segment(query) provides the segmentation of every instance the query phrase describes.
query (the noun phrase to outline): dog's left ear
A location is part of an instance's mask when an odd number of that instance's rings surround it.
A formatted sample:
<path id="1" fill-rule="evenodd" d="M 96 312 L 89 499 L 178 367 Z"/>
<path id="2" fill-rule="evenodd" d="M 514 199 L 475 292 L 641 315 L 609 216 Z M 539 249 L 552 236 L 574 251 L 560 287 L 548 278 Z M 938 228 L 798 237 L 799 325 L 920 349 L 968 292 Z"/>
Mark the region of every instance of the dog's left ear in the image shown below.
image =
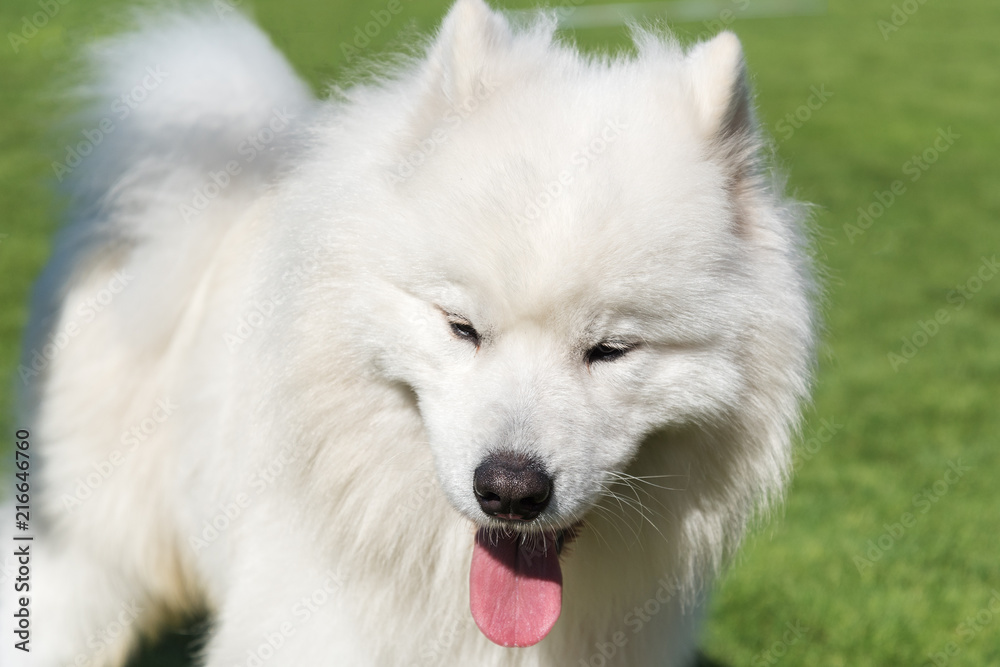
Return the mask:
<path id="1" fill-rule="evenodd" d="M 741 43 L 734 33 L 725 31 L 708 41 L 697 44 L 687 55 L 689 80 L 694 92 L 696 122 L 703 138 L 730 154 L 734 144 L 741 145 L 755 135 L 755 123 L 750 90 Z"/>
<path id="2" fill-rule="evenodd" d="M 443 21 L 437 37 L 431 49 L 425 75 L 437 94 L 442 94 L 451 104 L 459 104 L 480 94 L 484 85 L 489 85 L 492 56 L 499 51 L 504 51 L 510 48 L 513 36 L 510 26 L 504 17 L 490 9 L 482 0 L 458 0 L 451 8 Z"/>
<path id="3" fill-rule="evenodd" d="M 464 117 L 487 100 L 498 83 L 499 69 L 497 63 L 504 61 L 503 55 L 510 50 L 514 37 L 510 26 L 504 17 L 490 9 L 482 0 L 457 0 L 444 18 L 436 37 L 430 46 L 420 74 L 420 92 L 414 97 L 411 109 L 406 116 L 406 127 L 401 129 L 396 136 L 398 155 L 404 155 L 419 149 L 420 142 L 424 140 L 452 113 L 452 118 Z"/>

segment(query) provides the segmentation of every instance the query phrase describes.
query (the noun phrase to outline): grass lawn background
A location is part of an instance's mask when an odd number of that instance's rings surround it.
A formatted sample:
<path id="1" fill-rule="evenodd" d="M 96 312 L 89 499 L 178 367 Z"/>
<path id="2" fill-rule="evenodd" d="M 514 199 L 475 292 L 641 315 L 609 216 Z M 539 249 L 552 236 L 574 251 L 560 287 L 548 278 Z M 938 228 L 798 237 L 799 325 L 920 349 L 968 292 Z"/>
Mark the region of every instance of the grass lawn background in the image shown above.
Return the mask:
<path id="1" fill-rule="evenodd" d="M 740 19 L 741 9 L 756 0 L 721 1 L 712 27 L 726 22 L 743 39 L 758 95 L 762 121 L 775 138 L 778 161 L 789 170 L 791 190 L 817 205 L 817 254 L 827 273 L 826 325 L 815 404 L 810 409 L 787 508 L 752 539 L 715 596 L 703 644 L 708 655 L 727 665 L 1000 665 L 1000 450 L 1000 278 L 987 262 L 1000 253 L 1000 129 L 1000 4 L 989 0 L 830 1 L 824 15 Z M 69 0 L 16 54 L 6 35 L 21 33 L 24 18 L 42 10 L 35 0 L 5 0 L 0 6 L 0 385 L 0 428 L 5 465 L 14 431 L 13 402 L 18 349 L 31 284 L 46 259 L 62 203 L 53 195 L 51 161 L 63 159 L 70 132 L 52 129 L 60 116 L 50 96 L 77 45 L 119 23 L 126 3 L 118 0 Z M 385 1 L 257 0 L 253 9 L 258 20 L 316 90 L 345 73 L 341 48 Z M 426 31 L 436 25 L 446 3 L 403 1 L 404 10 L 365 50 L 373 54 L 413 28 Z M 580 29 L 567 35 L 589 49 L 625 45 L 622 28 Z M 177 638 L 137 658 L 136 665 L 183 666 L 184 641 Z M 896 180 L 900 193 L 865 230 L 857 226 L 859 206 L 876 213 Z M 924 170 L 912 161 L 950 131 L 952 143 Z M 679 23 L 674 30 L 686 40 L 709 29 L 704 23 Z M 911 359 L 894 365 L 888 355 L 915 351 Z M 900 29 L 882 34 L 894 15 Z M 809 118 L 793 127 L 786 114 Z"/>

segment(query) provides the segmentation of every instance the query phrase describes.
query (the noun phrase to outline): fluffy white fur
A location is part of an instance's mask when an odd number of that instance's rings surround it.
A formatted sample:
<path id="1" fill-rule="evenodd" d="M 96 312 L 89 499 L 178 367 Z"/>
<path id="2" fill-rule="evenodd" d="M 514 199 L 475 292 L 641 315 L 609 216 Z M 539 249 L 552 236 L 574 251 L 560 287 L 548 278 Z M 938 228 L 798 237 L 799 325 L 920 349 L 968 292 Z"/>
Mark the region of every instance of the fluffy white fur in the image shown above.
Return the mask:
<path id="1" fill-rule="evenodd" d="M 27 384 L 21 426 L 30 429 L 35 462 L 31 657 L 11 650 L 10 629 L 2 630 L 4 666 L 121 665 L 140 632 L 155 632 L 168 617 L 203 608 L 214 619 L 204 665 L 359 665 L 574 666 L 590 660 L 620 630 L 626 639 L 606 665 L 689 665 L 695 651 L 699 601 L 758 511 L 780 497 L 789 466 L 790 438 L 809 384 L 813 323 L 799 207 L 785 200 L 766 179 L 739 41 L 728 32 L 687 51 L 660 35 L 636 31 L 637 56 L 594 59 L 554 40 L 551 19 L 517 29 L 477 0 L 458 0 L 424 58 L 324 102 L 314 99 L 262 33 L 243 17 L 194 12 L 162 17 L 98 47 L 93 124 L 153 66 L 167 76 L 73 174 L 74 214 L 37 289 L 21 372 Z M 555 474 L 553 502 L 537 523 L 559 529 L 584 520 L 579 536 L 563 553 L 563 614 L 550 635 L 534 648 L 505 649 L 488 642 L 469 617 L 468 581 L 473 534 L 488 521 L 473 496 L 472 473 L 487 451 L 502 446 L 532 452 Z M 639 344 L 623 358 L 587 365 L 586 350 L 607 339 Z M 480 348 L 454 336 L 442 311 L 465 317 L 482 335 Z M 75 325 L 75 333 L 53 354 L 34 354 Z M 88 319 L 87 305 L 107 288 L 114 298 Z M 251 158 L 239 148 L 254 135 L 263 148 Z M 0 615 L 9 625 L 13 599 L 3 591 Z M 218 185 L 229 160 L 240 168 L 224 188 Z"/>

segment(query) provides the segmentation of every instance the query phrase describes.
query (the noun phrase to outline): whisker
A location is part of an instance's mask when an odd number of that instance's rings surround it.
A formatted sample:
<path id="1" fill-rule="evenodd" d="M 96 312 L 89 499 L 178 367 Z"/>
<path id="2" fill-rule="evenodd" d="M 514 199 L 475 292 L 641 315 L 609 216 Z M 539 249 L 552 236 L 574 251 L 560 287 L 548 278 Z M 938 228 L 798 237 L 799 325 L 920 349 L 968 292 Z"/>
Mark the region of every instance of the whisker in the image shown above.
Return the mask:
<path id="1" fill-rule="evenodd" d="M 598 539 L 610 550 L 610 545 L 595 524 L 588 520 L 589 521 L 584 521 L 584 527 L 590 532 L 594 534 L 597 539 Z M 599 508 L 595 507 L 594 510 L 602 510 L 605 508 Z"/>
<path id="2" fill-rule="evenodd" d="M 626 542 L 625 537 L 618 528 L 618 523 L 624 523 L 631 531 L 638 542 L 639 535 L 629 518 L 629 514 L 626 510 L 619 495 L 603 487 L 602 495 L 606 497 L 610 497 L 615 500 L 619 507 L 620 511 L 619 517 L 622 521 L 611 521 L 612 525 L 618 530 L 623 542 Z M 614 518 L 613 508 L 609 507 L 603 508 L 608 512 L 611 517 Z"/>
<path id="3" fill-rule="evenodd" d="M 638 515 L 641 521 L 646 521 L 665 541 L 666 537 L 649 515 L 650 514 L 661 519 L 665 519 L 662 514 L 646 506 L 639 494 L 640 490 L 655 501 L 669 512 L 669 508 L 653 496 L 648 489 L 642 489 L 634 484 L 633 480 L 661 488 L 657 485 L 638 477 L 615 471 L 606 471 L 613 479 L 609 480 L 608 485 L 621 484 L 628 486 L 635 497 L 634 501 L 615 492 L 603 483 L 602 488 L 610 495 L 612 495 L 624 510 L 623 502 L 633 509 Z M 638 536 L 636 530 L 632 528 L 633 532 Z"/>
<path id="4" fill-rule="evenodd" d="M 650 479 L 660 479 L 684 477 L 684 475 L 661 475 L 640 477 L 612 471 L 608 473 L 617 478 L 614 483 L 628 483 L 633 481 L 657 488 L 670 491 L 683 491 L 687 488 L 680 488 L 665 486 L 648 481 Z"/>
<path id="5" fill-rule="evenodd" d="M 609 496 L 618 502 L 619 506 L 623 513 L 623 519 L 624 515 L 625 509 L 621 502 L 619 495 L 610 489 L 606 487 L 604 483 L 600 484 L 604 495 Z"/>
<path id="6" fill-rule="evenodd" d="M 631 530 L 635 538 L 636 542 L 641 542 L 637 529 L 630 520 L 629 514 L 622 503 L 624 500 L 627 505 L 631 503 L 630 499 L 624 498 L 618 494 L 602 486 L 603 490 L 603 495 L 612 497 L 617 502 L 620 509 L 622 522 Z M 634 511 L 634 506 L 630 505 Z M 623 542 L 625 541 L 623 535 Z"/>

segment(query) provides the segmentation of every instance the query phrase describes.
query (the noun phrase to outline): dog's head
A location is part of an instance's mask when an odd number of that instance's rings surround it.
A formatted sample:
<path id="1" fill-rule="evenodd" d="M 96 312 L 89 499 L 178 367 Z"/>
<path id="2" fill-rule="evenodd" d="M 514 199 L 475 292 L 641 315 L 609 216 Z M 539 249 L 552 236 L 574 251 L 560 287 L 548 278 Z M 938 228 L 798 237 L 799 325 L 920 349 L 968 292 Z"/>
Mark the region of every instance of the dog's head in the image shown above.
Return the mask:
<path id="1" fill-rule="evenodd" d="M 505 20 L 475 0 L 456 4 L 434 45 L 386 168 L 392 191 L 384 210 L 397 211 L 385 225 L 381 276 L 406 295 L 396 303 L 381 367 L 414 389 L 436 460 L 441 486 L 458 510 L 480 525 L 509 525 L 525 531 L 567 528 L 582 519 L 615 476 L 625 470 L 650 432 L 674 427 L 735 430 L 789 425 L 807 376 L 811 324 L 794 216 L 763 179 L 757 156 L 758 141 L 739 42 L 727 32 L 686 52 L 651 35 L 638 35 L 638 57 L 593 61 L 551 41 L 551 25 L 514 32 Z M 771 443 L 768 465 L 783 466 L 786 438 Z"/>
<path id="2" fill-rule="evenodd" d="M 679 476 L 686 493 L 664 499 L 678 534 L 719 553 L 738 535 L 759 500 L 780 491 L 788 459 L 789 435 L 808 384 L 812 336 L 809 284 L 799 240 L 799 212 L 772 190 L 758 158 L 759 142 L 740 45 L 730 32 L 685 51 L 662 37 L 637 32 L 635 57 L 591 59 L 553 41 L 550 22 L 517 30 L 478 0 L 460 0 L 450 12 L 426 60 L 406 83 L 370 94 L 397 106 L 373 135 L 380 143 L 370 171 L 355 236 L 378 247 L 363 271 L 380 288 L 366 291 L 357 308 L 369 314 L 363 333 L 382 376 L 413 388 L 442 488 L 456 509 L 481 527 L 494 528 L 494 547 L 507 534 L 528 533 L 558 543 L 628 474 Z M 643 448 L 659 468 L 634 468 Z"/>

